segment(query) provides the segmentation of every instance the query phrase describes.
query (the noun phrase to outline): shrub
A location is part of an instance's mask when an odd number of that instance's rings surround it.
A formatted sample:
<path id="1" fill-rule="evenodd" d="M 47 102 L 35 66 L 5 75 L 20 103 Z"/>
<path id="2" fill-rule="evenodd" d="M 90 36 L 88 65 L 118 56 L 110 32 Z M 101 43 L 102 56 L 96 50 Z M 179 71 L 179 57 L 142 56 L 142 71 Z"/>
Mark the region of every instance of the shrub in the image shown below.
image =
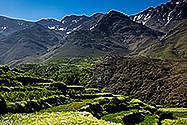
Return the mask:
<path id="1" fill-rule="evenodd" d="M 165 119 L 174 119 L 173 114 L 173 113 L 166 111 L 158 111 L 155 113 L 159 115 L 159 120 L 161 121 Z"/>
<path id="2" fill-rule="evenodd" d="M 135 99 L 131 99 L 130 104 L 138 104 L 143 107 L 144 105 L 145 107 L 145 102 L 144 104 L 141 100 Z"/>
<path id="3" fill-rule="evenodd" d="M 118 96 L 117 98 L 120 103 L 127 103 L 128 102 L 130 98 L 127 96 Z"/>
<path id="4" fill-rule="evenodd" d="M 125 124 L 127 125 L 136 124 L 142 122 L 143 122 L 143 121 L 145 117 L 141 112 L 137 111 L 138 112 L 130 112 L 129 114 L 125 114 L 125 115 L 122 119 Z"/>
<path id="5" fill-rule="evenodd" d="M 108 98 L 102 97 L 98 97 L 100 98 L 96 98 L 95 101 L 99 103 L 101 105 L 111 102 L 110 101 Z"/>
<path id="6" fill-rule="evenodd" d="M 40 105 L 37 100 L 31 100 L 30 105 L 34 110 L 35 111 L 39 111 L 40 109 Z"/>
<path id="7" fill-rule="evenodd" d="M 147 104 L 145 107 L 142 108 L 149 111 L 152 113 L 156 112 L 157 110 L 158 109 L 153 106 Z"/>
<path id="8" fill-rule="evenodd" d="M 50 84 L 50 86 L 49 87 L 54 90 L 56 90 L 57 89 L 63 91 L 61 92 L 65 92 L 67 88 L 68 87 L 64 84 L 66 83 L 61 83 L 63 82 L 59 83 L 54 83 Z"/>
<path id="9" fill-rule="evenodd" d="M 120 100 L 116 97 L 114 97 L 110 100 L 110 104 L 116 104 L 116 105 L 120 104 Z"/>
<path id="10" fill-rule="evenodd" d="M 89 105 L 91 106 L 89 108 L 91 112 L 95 117 L 100 118 L 101 118 L 102 114 L 103 116 L 102 112 L 103 114 L 103 109 L 99 103 L 94 103 Z"/>
<path id="11" fill-rule="evenodd" d="M 0 95 L 0 114 L 4 114 L 7 113 L 7 106 L 5 101 L 3 97 Z"/>
<path id="12" fill-rule="evenodd" d="M 78 110 L 80 111 L 84 111 L 91 112 L 90 105 L 87 105 L 82 107 Z"/>
<path id="13" fill-rule="evenodd" d="M 109 113 L 115 113 L 119 111 L 119 109 L 116 104 L 105 104 L 103 107 L 105 110 L 106 111 Z"/>
<path id="14" fill-rule="evenodd" d="M 118 107 L 120 111 L 124 111 L 128 110 L 128 105 L 126 103 L 122 103 L 118 105 Z"/>

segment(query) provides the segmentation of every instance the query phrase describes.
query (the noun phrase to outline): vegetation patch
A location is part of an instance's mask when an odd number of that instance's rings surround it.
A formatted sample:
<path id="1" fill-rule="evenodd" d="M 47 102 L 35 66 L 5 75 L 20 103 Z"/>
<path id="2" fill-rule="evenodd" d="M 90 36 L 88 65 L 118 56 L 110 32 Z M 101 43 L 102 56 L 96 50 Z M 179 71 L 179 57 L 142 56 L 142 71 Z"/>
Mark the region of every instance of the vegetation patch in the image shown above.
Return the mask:
<path id="1" fill-rule="evenodd" d="M 19 69 L 34 75 L 38 77 L 42 77 L 48 79 L 52 79 L 55 81 L 59 82 L 63 82 L 67 84 L 68 85 L 86 85 L 87 82 L 91 74 L 96 62 L 97 62 L 101 59 L 82 58 L 62 58 L 64 59 L 57 60 L 53 60 L 49 62 L 41 64 L 22 64 L 16 67 Z"/>
<path id="2" fill-rule="evenodd" d="M 120 125 L 122 124 L 111 123 L 113 122 L 108 122 L 103 120 L 99 120 L 92 115 L 91 113 L 85 112 L 74 112 L 70 111 L 72 112 L 54 112 L 48 113 L 50 112 L 38 113 L 20 114 L 21 113 L 13 114 L 7 114 L 2 117 L 0 115 L 0 122 L 6 124 L 22 124 L 39 125 L 47 124 L 54 125 L 87 125 L 91 124 L 98 125 Z"/>

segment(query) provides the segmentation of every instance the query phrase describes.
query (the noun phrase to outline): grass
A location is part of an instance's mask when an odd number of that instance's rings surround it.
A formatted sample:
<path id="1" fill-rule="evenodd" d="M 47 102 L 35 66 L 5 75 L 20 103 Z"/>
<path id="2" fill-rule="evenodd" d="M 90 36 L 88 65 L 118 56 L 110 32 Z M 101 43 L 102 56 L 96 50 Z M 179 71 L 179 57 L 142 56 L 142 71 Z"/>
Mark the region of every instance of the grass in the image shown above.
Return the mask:
<path id="1" fill-rule="evenodd" d="M 64 112 L 75 111 L 79 111 L 77 110 L 84 106 L 86 106 L 87 103 L 92 103 L 95 101 L 91 99 L 84 99 L 86 100 L 76 101 L 71 101 L 65 104 L 58 106 L 46 109 L 40 111 L 38 111 L 42 113 L 45 112 Z"/>
<path id="2" fill-rule="evenodd" d="M 138 124 L 139 125 L 157 125 L 158 119 L 156 119 L 156 115 L 154 113 L 153 115 L 149 115 L 145 116 L 145 117 L 144 121 Z"/>
<path id="3" fill-rule="evenodd" d="M 171 112 L 173 113 L 174 118 L 187 118 L 187 108 L 163 108 L 159 109 L 159 110 Z"/>
<path id="4" fill-rule="evenodd" d="M 170 120 L 172 119 L 166 119 L 162 121 L 162 124 L 165 125 L 187 125 L 187 108 L 160 108 L 162 109 L 158 109 L 164 111 L 172 112 L 175 119 Z"/>
<path id="5" fill-rule="evenodd" d="M 187 118 L 180 118 L 172 120 L 170 119 L 166 119 L 162 121 L 162 125 L 187 125 Z"/>
<path id="6" fill-rule="evenodd" d="M 36 125 L 120 125 L 122 124 L 118 124 L 104 121 L 105 120 L 99 120 L 92 115 L 91 113 L 85 112 L 76 112 L 70 111 L 72 112 L 54 112 L 48 113 L 50 112 L 38 113 L 32 113 L 26 114 L 22 113 L 12 114 L 7 114 L 2 118 L 0 119 L 0 123 L 5 124 L 13 124 L 17 125 L 19 124 Z"/>
<path id="7" fill-rule="evenodd" d="M 137 110 L 138 109 L 134 109 L 127 111 L 123 111 L 116 113 L 106 115 L 101 118 L 102 119 L 106 121 L 109 121 L 115 123 L 122 123 L 123 125 L 123 120 L 122 119 L 125 115 L 126 114 L 127 114 L 131 112 L 136 112 Z M 153 115 L 149 115 L 145 116 L 145 117 L 144 121 L 136 125 L 152 125 L 157 123 L 159 121 L 156 119 L 156 115 L 154 113 Z"/>
<path id="8" fill-rule="evenodd" d="M 109 121 L 99 120 L 92 115 L 91 113 L 85 112 L 78 112 L 78 108 L 79 109 L 84 106 L 88 103 L 92 103 L 95 101 L 92 99 L 86 99 L 84 100 L 78 100 L 80 101 L 73 100 L 66 103 L 66 104 L 54 107 L 39 111 L 39 112 L 30 113 L 26 114 L 28 113 L 6 114 L 0 117 L 0 123 L 7 124 L 18 124 L 43 125 L 91 125 L 122 125 L 119 123 L 113 123 Z"/>
<path id="9" fill-rule="evenodd" d="M 117 123 L 123 123 L 122 119 L 124 115 L 128 113 L 128 111 L 121 111 L 123 112 L 113 113 L 109 114 L 102 117 L 101 119 L 103 119 L 103 120 L 112 122 Z"/>

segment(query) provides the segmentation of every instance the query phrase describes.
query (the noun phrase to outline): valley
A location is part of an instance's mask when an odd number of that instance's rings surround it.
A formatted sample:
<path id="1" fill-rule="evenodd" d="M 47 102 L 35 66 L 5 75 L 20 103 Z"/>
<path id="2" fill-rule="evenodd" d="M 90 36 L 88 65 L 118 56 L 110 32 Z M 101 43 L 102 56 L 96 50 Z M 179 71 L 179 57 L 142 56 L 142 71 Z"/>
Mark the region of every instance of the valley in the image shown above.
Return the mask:
<path id="1" fill-rule="evenodd" d="M 95 13 L 91 16 L 81 15 L 72 15 L 66 16 L 59 21 L 54 19 L 42 19 L 35 22 L 9 18 L 5 16 L 0 16 L 0 124 L 27 124 L 36 125 L 47 124 L 58 125 L 62 124 L 69 125 L 79 124 L 118 125 L 187 125 L 187 15 L 187 0 L 171 0 L 164 4 L 161 4 L 155 7 L 150 7 L 141 12 L 130 16 L 116 10 L 112 10 L 106 13 Z"/>

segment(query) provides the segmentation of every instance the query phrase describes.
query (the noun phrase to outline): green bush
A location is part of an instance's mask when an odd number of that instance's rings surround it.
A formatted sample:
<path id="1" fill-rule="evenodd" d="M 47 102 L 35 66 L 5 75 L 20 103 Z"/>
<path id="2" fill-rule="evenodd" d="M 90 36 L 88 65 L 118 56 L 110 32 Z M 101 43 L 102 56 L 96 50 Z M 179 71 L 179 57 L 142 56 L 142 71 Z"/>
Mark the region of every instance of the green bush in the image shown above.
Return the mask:
<path id="1" fill-rule="evenodd" d="M 101 118 L 103 111 L 103 109 L 99 103 L 94 103 L 90 105 L 90 108 L 91 112 L 95 117 L 100 118 Z"/>
<path id="2" fill-rule="evenodd" d="M 152 113 L 156 112 L 157 110 L 158 109 L 153 106 L 147 104 L 147 105 L 142 108 L 145 110 L 147 110 L 151 112 Z"/>
<path id="3" fill-rule="evenodd" d="M 119 111 L 119 107 L 115 104 L 105 104 L 103 107 L 105 110 L 106 111 L 109 113 L 115 113 Z"/>
<path id="4" fill-rule="evenodd" d="M 172 112 L 166 111 L 157 111 L 156 114 L 159 115 L 159 120 L 161 121 L 165 119 L 174 119 L 173 114 Z"/>
<path id="5" fill-rule="evenodd" d="M 59 82 L 63 82 L 70 85 L 86 85 L 90 75 L 92 74 L 92 71 L 96 62 L 99 60 L 97 59 L 84 59 L 82 58 L 78 59 L 74 59 L 66 58 L 68 59 L 54 60 L 53 61 L 41 64 L 22 64 L 19 66 L 17 66 L 17 68 L 35 75 L 33 76 L 42 77 L 48 79 L 52 79 L 55 81 Z"/>
<path id="6" fill-rule="evenodd" d="M 7 111 L 7 106 L 4 98 L 0 95 L 0 114 L 4 114 L 7 113 L 8 109 Z"/>
<path id="7" fill-rule="evenodd" d="M 108 98 L 104 97 L 100 97 L 95 99 L 93 99 L 101 105 L 111 102 L 110 101 Z"/>
<path id="8" fill-rule="evenodd" d="M 145 115 L 140 112 L 138 110 L 137 112 L 133 112 L 126 114 L 125 115 L 122 119 L 124 123 L 124 124 L 128 125 L 137 124 L 144 121 L 145 116 L 143 116 Z"/>

